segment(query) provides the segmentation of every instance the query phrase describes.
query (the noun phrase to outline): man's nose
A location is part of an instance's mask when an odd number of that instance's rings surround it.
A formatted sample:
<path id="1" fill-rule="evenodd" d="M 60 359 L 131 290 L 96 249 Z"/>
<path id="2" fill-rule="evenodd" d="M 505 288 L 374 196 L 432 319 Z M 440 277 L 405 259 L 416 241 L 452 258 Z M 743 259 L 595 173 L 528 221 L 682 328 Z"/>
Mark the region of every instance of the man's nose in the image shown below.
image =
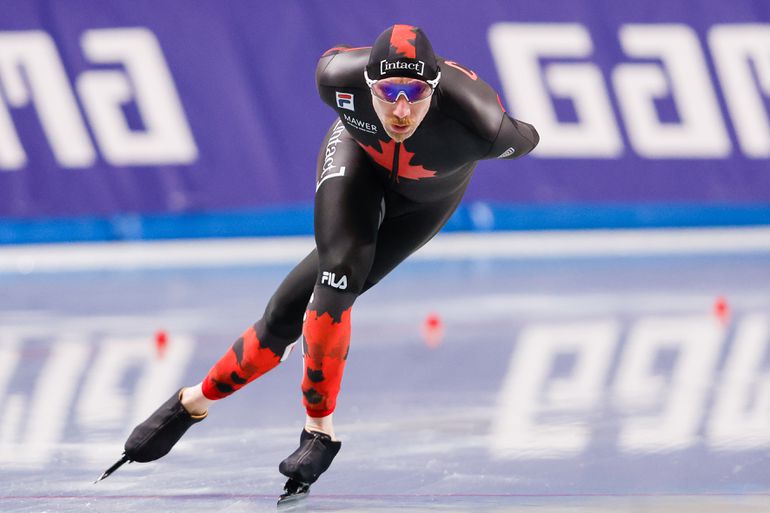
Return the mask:
<path id="1" fill-rule="evenodd" d="M 393 112 L 394 116 L 401 118 L 409 117 L 410 111 L 410 106 L 406 99 L 402 95 L 396 100 L 396 105 Z"/>

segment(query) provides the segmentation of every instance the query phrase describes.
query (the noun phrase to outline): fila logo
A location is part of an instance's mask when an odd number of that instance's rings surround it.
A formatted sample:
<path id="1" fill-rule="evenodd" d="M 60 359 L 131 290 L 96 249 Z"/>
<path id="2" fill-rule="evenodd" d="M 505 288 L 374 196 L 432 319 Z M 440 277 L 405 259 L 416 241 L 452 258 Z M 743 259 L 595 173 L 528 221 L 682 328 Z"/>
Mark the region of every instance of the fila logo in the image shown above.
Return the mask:
<path id="1" fill-rule="evenodd" d="M 390 62 L 386 60 L 381 60 L 380 67 L 380 74 L 383 75 L 390 71 L 409 70 L 413 71 L 422 76 L 424 71 L 424 67 L 425 63 L 423 61 L 409 62 L 400 61 Z"/>
<path id="2" fill-rule="evenodd" d="M 338 108 L 345 109 L 352 111 L 355 111 L 354 104 L 354 96 L 353 94 L 336 91 L 336 103 Z"/>
<path id="3" fill-rule="evenodd" d="M 334 288 L 338 289 L 343 290 L 347 288 L 347 278 L 344 274 L 337 282 L 335 273 L 324 271 L 323 270 L 322 275 L 321 284 L 326 284 Z"/>

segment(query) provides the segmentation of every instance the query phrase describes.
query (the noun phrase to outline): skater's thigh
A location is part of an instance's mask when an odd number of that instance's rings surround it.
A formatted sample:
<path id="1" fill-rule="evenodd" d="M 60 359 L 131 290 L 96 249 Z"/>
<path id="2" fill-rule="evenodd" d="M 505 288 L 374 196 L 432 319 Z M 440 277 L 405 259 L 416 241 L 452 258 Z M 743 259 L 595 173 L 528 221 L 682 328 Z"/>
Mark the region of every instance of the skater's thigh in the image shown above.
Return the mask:
<path id="1" fill-rule="evenodd" d="M 366 281 L 364 291 L 372 287 L 408 257 L 433 238 L 446 223 L 456 209 L 462 197 L 464 191 L 460 191 L 452 196 L 439 201 L 423 204 L 415 204 L 402 199 L 392 199 L 386 209 L 386 216 L 379 229 L 377 249 L 372 267 Z M 392 216 L 388 214 L 388 208 L 396 211 Z"/>
<path id="2" fill-rule="evenodd" d="M 263 319 L 269 332 L 286 340 L 288 345 L 300 336 L 302 331 L 302 319 L 314 286 L 318 268 L 318 255 L 315 248 L 286 276 L 270 299 L 263 315 Z"/>
<path id="3" fill-rule="evenodd" d="M 319 266 L 317 284 L 322 284 L 323 273 L 327 273 L 326 284 L 329 276 L 334 275 L 336 284 L 345 276 L 347 292 L 360 292 L 374 260 L 382 203 L 386 182 L 384 171 L 372 165 L 366 154 L 344 129 L 340 132 L 333 130 L 322 153 L 323 159 L 319 158 L 319 178 L 315 199 L 314 227 Z"/>

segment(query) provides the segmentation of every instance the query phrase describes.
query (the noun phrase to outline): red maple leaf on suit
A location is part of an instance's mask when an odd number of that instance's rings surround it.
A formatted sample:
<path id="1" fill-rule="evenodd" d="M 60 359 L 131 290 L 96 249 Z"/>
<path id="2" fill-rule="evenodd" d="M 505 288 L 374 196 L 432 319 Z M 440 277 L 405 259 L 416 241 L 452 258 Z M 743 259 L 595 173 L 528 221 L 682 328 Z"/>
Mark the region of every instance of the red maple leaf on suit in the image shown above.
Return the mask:
<path id="1" fill-rule="evenodd" d="M 403 144 L 400 149 L 397 167 L 398 171 L 398 177 L 414 180 L 436 176 L 436 171 L 427 169 L 420 165 L 412 165 L 410 162 L 415 153 L 409 152 Z M 359 142 L 359 144 L 370 156 L 376 163 L 393 172 L 393 164 L 395 148 L 395 141 L 391 140 L 387 142 L 378 141 L 380 148 L 379 150 Z"/>

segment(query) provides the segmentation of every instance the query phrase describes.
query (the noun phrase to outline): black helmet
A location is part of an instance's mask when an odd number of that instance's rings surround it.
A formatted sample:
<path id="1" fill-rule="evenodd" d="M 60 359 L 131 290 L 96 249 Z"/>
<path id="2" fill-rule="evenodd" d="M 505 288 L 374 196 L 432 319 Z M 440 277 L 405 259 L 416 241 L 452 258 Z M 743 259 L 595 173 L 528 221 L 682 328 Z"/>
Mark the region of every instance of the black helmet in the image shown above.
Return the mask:
<path id="1" fill-rule="evenodd" d="M 365 71 L 367 82 L 393 77 L 407 77 L 427 81 L 435 88 L 440 78 L 440 70 L 431 44 L 424 32 L 420 28 L 410 25 L 396 24 L 382 32 L 373 45 Z"/>

